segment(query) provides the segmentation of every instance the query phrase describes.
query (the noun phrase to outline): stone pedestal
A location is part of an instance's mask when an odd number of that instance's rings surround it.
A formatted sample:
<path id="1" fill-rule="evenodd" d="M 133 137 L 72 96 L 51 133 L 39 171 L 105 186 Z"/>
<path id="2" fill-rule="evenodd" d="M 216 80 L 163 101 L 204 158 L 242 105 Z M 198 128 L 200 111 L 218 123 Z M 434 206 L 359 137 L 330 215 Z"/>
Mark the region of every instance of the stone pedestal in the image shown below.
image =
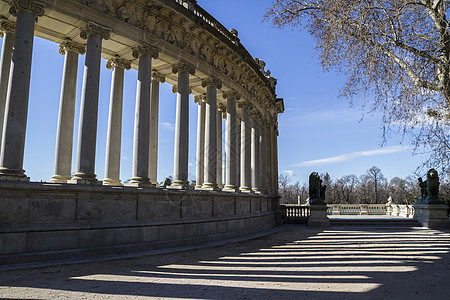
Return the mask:
<path id="1" fill-rule="evenodd" d="M 330 222 L 327 216 L 327 206 L 325 205 L 310 205 L 310 215 L 308 219 L 308 227 L 330 227 Z"/>
<path id="2" fill-rule="evenodd" d="M 449 219 L 447 215 L 447 205 L 443 204 L 426 204 L 428 203 L 423 204 L 419 203 L 414 205 L 414 214 L 413 218 L 417 220 L 421 226 L 430 228 L 441 227 L 450 227 L 450 223 Z"/>

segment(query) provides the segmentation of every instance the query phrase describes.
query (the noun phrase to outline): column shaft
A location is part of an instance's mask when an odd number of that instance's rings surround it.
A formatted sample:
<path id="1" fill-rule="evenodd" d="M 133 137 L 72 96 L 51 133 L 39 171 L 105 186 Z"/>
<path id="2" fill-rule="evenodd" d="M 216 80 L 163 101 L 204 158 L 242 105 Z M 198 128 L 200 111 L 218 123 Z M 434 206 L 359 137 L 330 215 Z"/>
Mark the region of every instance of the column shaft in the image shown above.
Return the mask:
<path id="1" fill-rule="evenodd" d="M 217 127 L 216 129 L 217 121 L 217 91 L 216 86 L 208 85 L 207 88 L 206 106 L 205 129 L 205 164 L 204 173 L 205 177 L 202 189 L 206 189 L 213 190 L 217 189 L 217 183 L 216 179 L 217 171 Z"/>
<path id="2" fill-rule="evenodd" d="M 252 176 L 251 174 L 252 182 L 252 191 L 259 193 L 260 191 L 260 176 L 261 178 L 260 171 L 260 154 L 259 143 L 260 145 L 259 136 L 259 124 L 257 116 L 253 116 L 252 120 L 251 139 L 251 168 Z"/>
<path id="3" fill-rule="evenodd" d="M 204 162 L 205 140 L 205 127 L 206 107 L 206 103 L 202 99 L 198 99 L 198 113 L 197 136 L 197 142 L 196 165 L 196 190 L 202 187 L 204 180 Z"/>
<path id="4" fill-rule="evenodd" d="M 18 10 L 17 15 L 16 28 L 9 80 L 5 112 L 1 147 L 0 164 L 0 179 L 23 180 L 30 180 L 24 173 L 23 166 L 23 160 L 28 107 L 31 67 L 35 22 L 35 15 L 27 10 Z"/>
<path id="5" fill-rule="evenodd" d="M 156 78 L 152 78 L 151 85 L 150 108 L 150 129 L 149 152 L 149 178 L 152 184 L 158 184 L 157 177 L 158 155 L 158 139 L 159 105 L 159 90 L 160 82 Z"/>
<path id="6" fill-rule="evenodd" d="M 139 61 L 138 78 L 136 96 L 135 118 L 134 135 L 133 160 L 132 178 L 128 184 L 135 186 L 150 186 L 151 184 L 148 177 L 149 157 L 149 125 L 150 97 L 151 75 L 151 56 L 144 54 L 139 56 Z"/>
<path id="7" fill-rule="evenodd" d="M 222 156 L 222 127 L 222 112 L 218 110 L 217 115 L 217 129 L 216 127 L 217 133 L 217 166 L 216 173 L 217 171 L 216 179 L 218 187 L 221 188 L 223 187 L 223 183 Z"/>
<path id="8" fill-rule="evenodd" d="M 267 149 L 266 158 L 267 156 L 267 163 L 266 161 L 267 169 L 267 183 L 269 195 L 273 193 L 273 182 L 272 177 L 273 179 L 272 164 L 272 153 L 271 132 L 271 127 L 270 125 L 266 127 L 266 135 L 265 144 L 264 144 Z"/>
<path id="9" fill-rule="evenodd" d="M 266 127 L 264 124 L 260 124 L 260 141 L 259 145 L 260 151 L 260 172 L 261 176 L 260 177 L 260 188 L 262 193 L 267 193 L 268 188 L 267 185 L 267 157 L 266 136 Z"/>
<path id="10" fill-rule="evenodd" d="M 177 97 L 176 116 L 175 135 L 174 158 L 174 179 L 171 188 L 177 188 L 184 189 L 189 187 L 188 176 L 188 164 L 189 122 L 189 73 L 183 70 L 178 72 L 178 88 Z"/>
<path id="11" fill-rule="evenodd" d="M 4 32 L 4 36 L 3 40 L 1 57 L 0 60 L 0 152 L 1 150 L 2 139 L 3 129 L 3 125 L 5 117 L 5 112 L 7 95 L 10 70 L 13 49 L 14 39 L 14 32 Z"/>
<path id="12" fill-rule="evenodd" d="M 111 86 L 110 99 L 109 114 L 107 138 L 105 169 L 105 178 L 102 183 L 105 185 L 120 185 L 120 168 L 122 121 L 123 101 L 124 68 L 117 66 L 113 68 Z"/>
<path id="13" fill-rule="evenodd" d="M 236 123 L 236 166 L 235 168 L 236 172 L 235 183 L 238 190 L 241 182 L 241 167 L 240 169 L 241 161 L 241 124 L 240 120 L 237 120 Z"/>
<path id="14" fill-rule="evenodd" d="M 274 192 L 277 196 L 278 194 L 278 151 L 277 141 L 278 133 L 278 129 L 276 126 L 274 129 L 274 146 L 273 144 L 274 159 L 273 163 L 274 167 L 272 168 L 274 168 L 273 173 L 274 171 Z"/>
<path id="15" fill-rule="evenodd" d="M 240 191 L 245 192 L 251 192 L 251 130 L 250 121 L 247 108 L 242 108 L 241 123 L 241 162 L 240 160 L 241 166 L 240 178 L 241 180 Z"/>
<path id="16" fill-rule="evenodd" d="M 224 191 L 236 191 L 236 98 L 227 98 L 227 108 L 226 131 L 225 135 L 226 159 L 225 165 L 226 171 L 226 177 Z"/>

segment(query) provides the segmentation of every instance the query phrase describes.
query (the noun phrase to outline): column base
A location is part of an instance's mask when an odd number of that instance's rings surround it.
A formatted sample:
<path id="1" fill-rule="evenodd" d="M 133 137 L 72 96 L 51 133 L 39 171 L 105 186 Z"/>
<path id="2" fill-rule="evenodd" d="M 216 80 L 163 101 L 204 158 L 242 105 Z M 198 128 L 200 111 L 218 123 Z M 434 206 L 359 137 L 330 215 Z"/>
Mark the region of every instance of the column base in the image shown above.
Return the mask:
<path id="1" fill-rule="evenodd" d="M 75 173 L 73 178 L 69 180 L 68 179 L 67 183 L 74 184 L 86 184 L 93 185 L 102 184 L 96 179 L 96 175 L 95 174 L 91 174 Z"/>
<path id="2" fill-rule="evenodd" d="M 57 175 L 53 175 L 50 181 L 52 183 L 67 183 L 70 179 L 71 181 L 71 177 L 69 176 Z"/>
<path id="3" fill-rule="evenodd" d="M 194 188 L 194 190 L 201 190 L 202 189 L 202 185 L 196 185 Z"/>
<path id="4" fill-rule="evenodd" d="M 136 177 L 132 177 L 128 183 L 124 184 L 124 186 L 133 187 L 154 187 L 154 185 L 150 182 L 149 178 Z"/>
<path id="5" fill-rule="evenodd" d="M 261 194 L 262 193 L 260 189 L 258 188 L 252 188 L 252 192 L 256 194 Z"/>
<path id="6" fill-rule="evenodd" d="M 212 191 L 221 191 L 221 190 L 218 186 L 217 184 L 208 183 L 204 183 L 202 186 L 201 190 Z"/>
<path id="7" fill-rule="evenodd" d="M 24 181 L 29 182 L 30 180 L 30 178 L 25 175 L 25 170 L 21 169 L 16 169 L 0 168 L 0 180 L 15 181 Z"/>
<path id="8" fill-rule="evenodd" d="M 225 185 L 223 189 L 222 190 L 222 191 L 227 192 L 239 192 L 239 188 L 235 186 L 231 185 Z"/>
<path id="9" fill-rule="evenodd" d="M 240 187 L 239 190 L 240 192 L 247 193 L 251 193 L 253 192 L 251 188 L 249 187 Z"/>
<path id="10" fill-rule="evenodd" d="M 106 179 L 103 179 L 102 183 L 103 185 L 112 186 L 122 186 L 121 181 L 118 179 L 104 178 Z"/>
<path id="11" fill-rule="evenodd" d="M 188 190 L 192 188 L 191 187 L 188 182 L 183 181 L 179 180 L 174 180 L 170 186 L 167 186 L 167 188 L 172 189 Z"/>

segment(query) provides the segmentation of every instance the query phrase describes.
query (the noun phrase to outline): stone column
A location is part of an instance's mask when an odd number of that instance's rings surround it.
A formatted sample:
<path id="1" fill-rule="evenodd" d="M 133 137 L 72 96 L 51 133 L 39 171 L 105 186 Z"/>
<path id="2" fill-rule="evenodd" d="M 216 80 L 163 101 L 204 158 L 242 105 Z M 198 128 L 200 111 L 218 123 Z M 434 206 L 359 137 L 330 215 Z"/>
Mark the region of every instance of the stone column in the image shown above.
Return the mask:
<path id="1" fill-rule="evenodd" d="M 260 151 L 260 187 L 262 193 L 266 194 L 268 190 L 267 183 L 267 156 L 266 135 L 266 129 L 265 122 L 261 120 L 260 133 L 260 141 L 259 145 Z"/>
<path id="2" fill-rule="evenodd" d="M 82 30 L 80 36 L 87 40 L 86 54 L 81 101 L 78 135 L 76 172 L 73 177 L 69 182 L 71 183 L 90 184 L 94 184 L 98 183 L 95 172 L 95 159 L 97 130 L 98 108 L 99 85 L 100 75 L 100 68 L 102 44 L 103 39 L 109 39 L 110 35 L 110 29 L 101 26 L 93 22 L 89 22 L 85 29 Z"/>
<path id="3" fill-rule="evenodd" d="M 6 100 L 1 148 L 0 163 L 0 179 L 7 180 L 19 180 L 28 181 L 29 179 L 25 174 L 23 167 L 23 162 L 28 106 L 32 55 L 35 23 L 38 17 L 43 16 L 44 12 L 44 5 L 38 2 L 30 1 L 24 1 L 14 0 L 10 12 L 17 17 L 15 34 L 12 58 L 11 62 L 7 96 Z"/>
<path id="4" fill-rule="evenodd" d="M 195 96 L 194 100 L 198 105 L 198 114 L 197 137 L 197 141 L 196 164 L 196 184 L 195 189 L 201 189 L 204 179 L 204 160 L 205 138 L 205 127 L 206 105 L 206 97 L 202 96 Z"/>
<path id="5" fill-rule="evenodd" d="M 241 153 L 240 168 L 241 172 L 240 177 L 241 180 L 240 189 L 241 192 L 252 192 L 251 185 L 251 123 L 248 110 L 249 106 L 248 103 L 242 103 L 241 106 Z"/>
<path id="6" fill-rule="evenodd" d="M 14 24 L 3 19 L 0 24 L 0 35 L 3 39 L 2 49 L 0 61 L 0 152 L 1 150 L 3 127 L 5 112 L 7 94 L 11 62 L 15 33 L 14 35 L 15 26 Z"/>
<path id="7" fill-rule="evenodd" d="M 111 86 L 109 112 L 108 127 L 106 148 L 105 171 L 105 177 L 103 181 L 103 185 L 121 185 L 120 178 L 120 167 L 121 145 L 122 121 L 123 99 L 124 69 L 130 70 L 131 66 L 131 62 L 127 60 L 117 57 L 107 60 L 107 68 L 113 70 Z"/>
<path id="8" fill-rule="evenodd" d="M 259 125 L 258 121 L 259 117 L 257 112 L 253 112 L 252 115 L 251 143 L 251 167 L 252 189 L 254 193 L 260 193 L 260 176 L 261 178 L 260 169 L 260 150 L 259 146 L 260 144 Z"/>
<path id="9" fill-rule="evenodd" d="M 223 188 L 223 171 L 222 164 L 223 164 L 222 137 L 223 126 L 222 124 L 223 114 L 225 111 L 225 107 L 219 103 L 218 107 L 217 116 L 217 126 L 216 130 L 217 132 L 217 161 L 216 178 L 217 184 L 219 189 Z"/>
<path id="10" fill-rule="evenodd" d="M 176 113 L 175 135 L 174 154 L 174 171 L 173 182 L 170 188 L 179 189 L 189 189 L 188 174 L 188 159 L 189 137 L 189 96 L 190 92 L 189 81 L 189 74 L 194 75 L 195 71 L 194 67 L 184 63 L 180 63 L 173 66 L 173 73 L 178 73 L 177 100 Z"/>
<path id="11" fill-rule="evenodd" d="M 159 99 L 159 88 L 160 82 L 163 83 L 165 82 L 165 76 L 153 69 L 152 74 L 151 88 L 150 99 L 150 127 L 149 150 L 149 179 L 153 185 L 158 185 L 157 177 L 158 155 L 158 141 Z"/>
<path id="12" fill-rule="evenodd" d="M 132 177 L 127 185 L 134 186 L 152 186 L 149 177 L 149 147 L 150 129 L 149 125 L 150 99 L 151 77 L 152 68 L 151 67 L 151 62 L 152 58 L 158 58 L 158 52 L 155 48 L 148 46 L 140 46 L 133 50 L 133 57 L 139 59 L 138 73 L 138 77 L 136 95 L 135 118 L 134 133 L 133 160 Z"/>
<path id="13" fill-rule="evenodd" d="M 214 78 L 210 78 L 203 81 L 203 86 L 207 88 L 206 105 L 205 130 L 205 164 L 204 173 L 205 177 L 202 189 L 207 190 L 218 190 L 216 174 L 217 176 L 217 127 L 216 129 L 217 121 L 217 88 L 221 89 L 221 82 Z"/>
<path id="14" fill-rule="evenodd" d="M 273 186 L 272 181 L 273 183 L 272 177 L 273 179 L 272 173 L 273 175 L 272 168 L 272 144 L 271 142 L 272 138 L 270 120 L 267 127 L 266 125 L 266 133 L 265 144 L 264 144 L 267 149 L 266 158 L 267 156 L 267 163 L 266 161 L 267 169 L 267 182 L 268 190 L 269 194 L 273 194 Z"/>
<path id="15" fill-rule="evenodd" d="M 225 167 L 226 171 L 225 186 L 222 191 L 238 192 L 237 183 L 237 171 L 237 165 L 236 161 L 237 153 L 236 140 L 237 142 L 236 131 L 236 102 L 240 97 L 236 93 L 230 92 L 232 93 L 224 93 L 224 96 L 227 100 L 227 106 L 226 131 L 225 136 L 226 158 Z"/>
<path id="16" fill-rule="evenodd" d="M 278 153 L 277 142 L 277 138 L 279 134 L 278 129 L 278 124 L 276 121 L 274 128 L 273 127 L 274 132 L 273 137 L 273 147 L 272 145 L 273 153 L 273 170 L 274 190 L 274 194 L 278 195 Z"/>
<path id="17" fill-rule="evenodd" d="M 85 54 L 85 46 L 82 45 L 69 40 L 66 40 L 59 45 L 59 53 L 65 56 L 60 101 L 56 144 L 54 174 L 51 179 L 51 182 L 58 183 L 65 183 L 71 179 L 72 152 L 73 144 L 74 117 L 75 111 L 76 91 L 76 87 L 78 63 L 78 54 Z"/>
<path id="18" fill-rule="evenodd" d="M 239 190 L 241 179 L 241 170 L 240 168 L 241 162 L 241 120 L 236 113 L 236 168 L 236 177 L 235 181 L 237 189 L 238 192 Z"/>

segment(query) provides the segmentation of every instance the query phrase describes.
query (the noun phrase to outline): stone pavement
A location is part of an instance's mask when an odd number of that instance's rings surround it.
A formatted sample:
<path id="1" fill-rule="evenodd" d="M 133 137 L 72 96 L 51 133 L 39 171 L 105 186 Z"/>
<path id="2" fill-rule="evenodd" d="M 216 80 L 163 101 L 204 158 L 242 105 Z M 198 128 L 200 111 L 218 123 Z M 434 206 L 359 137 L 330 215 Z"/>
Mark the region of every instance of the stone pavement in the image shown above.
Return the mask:
<path id="1" fill-rule="evenodd" d="M 17 299 L 218 299 L 412 299 L 450 299 L 450 287 L 447 276 L 450 272 L 450 231 L 444 231 L 403 227 L 392 228 L 340 227 L 313 230 L 301 225 L 289 225 L 277 233 L 255 239 L 218 246 L 187 251 L 125 259 L 17 270 L 0 272 L 0 298 Z"/>

